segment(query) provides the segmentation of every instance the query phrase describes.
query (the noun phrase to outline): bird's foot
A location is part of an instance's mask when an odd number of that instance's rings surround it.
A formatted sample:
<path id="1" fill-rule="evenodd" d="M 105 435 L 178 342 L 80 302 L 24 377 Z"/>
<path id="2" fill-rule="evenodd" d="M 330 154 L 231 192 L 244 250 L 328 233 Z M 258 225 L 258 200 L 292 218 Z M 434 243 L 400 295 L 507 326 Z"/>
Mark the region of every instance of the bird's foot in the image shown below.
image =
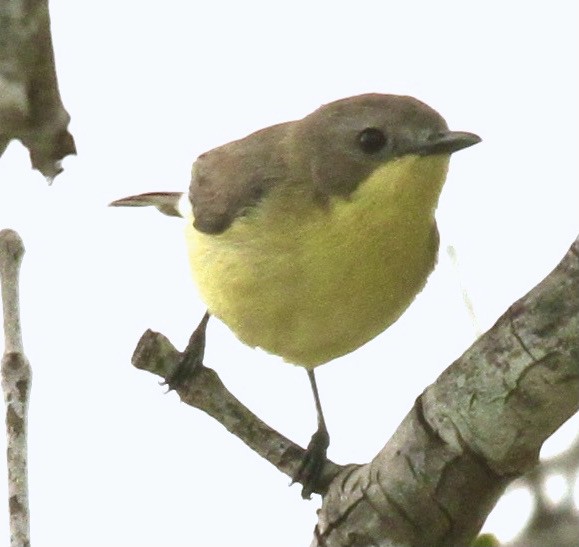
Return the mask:
<path id="1" fill-rule="evenodd" d="M 189 351 L 189 346 L 186 351 L 181 354 L 181 358 L 174 368 L 166 377 L 164 381 L 160 382 L 162 386 L 167 386 L 169 391 L 177 389 L 183 386 L 188 381 L 192 379 L 197 371 L 203 366 L 203 358 L 194 351 Z"/>
<path id="2" fill-rule="evenodd" d="M 161 384 L 168 386 L 169 391 L 182 387 L 186 382 L 193 378 L 195 374 L 203 365 L 205 346 L 205 339 L 206 327 L 209 316 L 207 312 L 191 336 L 187 346 L 183 353 L 181 354 L 181 358 L 172 371 L 167 375 L 165 379 Z"/>
<path id="3" fill-rule="evenodd" d="M 312 436 L 303 457 L 300 466 L 292 479 L 292 484 L 299 482 L 303 486 L 301 495 L 303 499 L 310 499 L 312 494 L 318 489 L 318 482 L 320 478 L 321 472 L 327 459 L 327 449 L 330 441 L 328 431 L 324 428 L 319 428 Z"/>

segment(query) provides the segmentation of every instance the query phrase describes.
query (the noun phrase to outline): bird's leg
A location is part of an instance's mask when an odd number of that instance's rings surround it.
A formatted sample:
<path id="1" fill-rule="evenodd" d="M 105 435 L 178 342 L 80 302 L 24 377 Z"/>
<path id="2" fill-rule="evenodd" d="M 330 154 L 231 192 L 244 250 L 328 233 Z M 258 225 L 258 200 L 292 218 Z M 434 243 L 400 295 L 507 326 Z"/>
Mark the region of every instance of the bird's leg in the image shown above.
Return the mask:
<path id="1" fill-rule="evenodd" d="M 307 371 L 315 402 L 317 414 L 318 428 L 311 438 L 299 468 L 297 472 L 293 478 L 293 482 L 299 482 L 303 485 L 302 492 L 303 499 L 309 499 L 311 495 L 316 489 L 317 482 L 326 459 L 326 454 L 329 443 L 329 435 L 324 418 L 317 386 L 313 369 Z"/>
<path id="2" fill-rule="evenodd" d="M 210 317 L 209 311 L 206 311 L 201 321 L 192 334 L 186 347 L 181 355 L 181 359 L 172 372 L 168 374 L 163 384 L 168 386 L 170 390 L 175 389 L 183 385 L 183 383 L 192 377 L 197 369 L 203 365 L 204 351 L 205 351 L 206 331 L 207 323 Z"/>

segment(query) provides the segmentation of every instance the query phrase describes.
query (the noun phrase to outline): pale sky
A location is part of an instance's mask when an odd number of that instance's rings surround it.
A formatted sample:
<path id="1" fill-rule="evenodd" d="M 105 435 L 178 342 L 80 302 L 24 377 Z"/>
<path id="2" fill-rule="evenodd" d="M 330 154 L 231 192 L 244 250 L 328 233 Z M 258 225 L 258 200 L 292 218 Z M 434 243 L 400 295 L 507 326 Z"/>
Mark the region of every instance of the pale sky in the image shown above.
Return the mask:
<path id="1" fill-rule="evenodd" d="M 318 369 L 318 380 L 332 442 L 328 456 L 338 463 L 367 462 L 381 448 L 412 405 L 416 396 L 474 341 L 475 329 L 462 302 L 461 285 L 469 291 L 481 329 L 486 330 L 513 301 L 527 292 L 557 264 L 579 231 L 579 102 L 579 13 L 575 1 L 469 3 L 444 1 L 290 2 L 284 6 L 263 2 L 80 2 L 50 1 L 58 78 L 78 150 L 51 187 L 30 168 L 26 150 L 14 142 L 0 160 L 0 226 L 18 230 L 26 245 L 21 284 L 24 345 L 34 371 L 30 417 L 30 468 L 32 540 L 35 547 L 308 546 L 321 499 L 302 501 L 299 488 L 208 417 L 180 403 L 175 393 L 164 395 L 155 377 L 132 368 L 129 358 L 142 332 L 148 328 L 163 332 L 180 349 L 205 310 L 190 279 L 180 222 L 147 209 L 107 209 L 109 201 L 131 194 L 155 190 L 186 190 L 192 162 L 201 152 L 269 125 L 301 117 L 332 100 L 370 91 L 413 95 L 442 113 L 451 129 L 476 132 L 484 142 L 453 156 L 437 216 L 442 239 L 440 262 L 423 293 L 393 327 L 357 352 Z M 243 345 L 217 320 L 209 327 L 206 364 L 217 370 L 230 390 L 262 419 L 303 446 L 315 428 L 315 413 L 305 372 Z M 523 492 L 491 518 L 486 528 L 508 540 L 525 519 Z M 0 538 L 7 537 L 6 496 L 0 495 Z M 449 243 L 456 247 L 461 267 L 457 273 L 444 251 Z M 577 431 L 577 419 L 566 437 Z"/>

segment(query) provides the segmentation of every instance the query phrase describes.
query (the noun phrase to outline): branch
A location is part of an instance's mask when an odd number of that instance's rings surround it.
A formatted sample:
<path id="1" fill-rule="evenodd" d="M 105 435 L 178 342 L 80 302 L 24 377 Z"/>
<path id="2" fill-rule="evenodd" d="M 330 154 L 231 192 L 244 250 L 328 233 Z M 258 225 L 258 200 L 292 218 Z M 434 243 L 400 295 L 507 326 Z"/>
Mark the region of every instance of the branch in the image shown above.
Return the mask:
<path id="1" fill-rule="evenodd" d="M 18 281 L 20 266 L 24 251 L 22 241 L 17 233 L 11 230 L 1 230 L 0 235 L 0 276 L 3 306 L 5 345 L 5 349 L 1 364 L 2 387 L 6 404 L 7 452 L 8 468 L 8 486 L 11 540 L 12 547 L 30 546 L 27 464 L 27 412 L 31 381 L 31 371 L 29 363 L 23 352 L 20 322 Z"/>
<path id="2" fill-rule="evenodd" d="M 205 366 L 200 366 L 191 380 L 182 384 L 175 390 L 182 401 L 191 406 L 200 409 L 218 421 L 229 431 L 235 435 L 252 449 L 290 477 L 295 476 L 304 455 L 305 450 L 276 431 L 263 422 L 228 391 L 215 371 Z M 142 336 L 133 354 L 132 363 L 137 368 L 145 370 L 166 378 L 180 362 L 182 354 L 178 352 L 164 335 L 148 330 Z M 328 460 L 324 468 L 319 484 L 324 491 L 343 467 Z"/>
<path id="3" fill-rule="evenodd" d="M 558 427 L 579 409 L 579 239 L 574 244 L 554 271 L 534 289 L 512 305 L 497 323 L 425 390 L 392 438 L 372 462 L 348 476 L 338 476 L 325 496 L 318 523 L 314 545 L 351 545 L 351 534 L 362 531 L 359 544 L 383 544 L 386 539 L 400 545 L 456 546 L 469 544 L 508 483 L 536 465 L 541 445 Z"/>
<path id="4" fill-rule="evenodd" d="M 67 129 L 70 118 L 62 104 L 58 88 L 50 29 L 50 23 L 47 0 L 0 0 L 0 157 L 11 139 L 19 139 L 29 150 L 33 167 L 51 180 L 61 171 L 60 162 L 65 156 L 76 153 L 74 141 Z"/>
<path id="5" fill-rule="evenodd" d="M 536 466 L 541 445 L 559 426 L 579 409 L 579 246 L 578 239 L 554 271 L 528 294 L 512 305 L 496 324 L 456 361 L 420 396 L 391 439 L 370 464 L 340 467 L 328 461 L 319 493 L 324 496 L 312 546 L 396 545 L 413 546 L 462 546 L 470 543 L 509 482 Z M 194 381 L 177 391 L 183 401 L 207 412 L 278 468 L 289 475 L 298 467 L 303 450 L 272 430 L 244 407 L 226 390 L 214 371 L 205 368 Z M 133 357 L 134 366 L 166 377 L 181 355 L 162 335 L 148 331 L 141 339 Z"/>

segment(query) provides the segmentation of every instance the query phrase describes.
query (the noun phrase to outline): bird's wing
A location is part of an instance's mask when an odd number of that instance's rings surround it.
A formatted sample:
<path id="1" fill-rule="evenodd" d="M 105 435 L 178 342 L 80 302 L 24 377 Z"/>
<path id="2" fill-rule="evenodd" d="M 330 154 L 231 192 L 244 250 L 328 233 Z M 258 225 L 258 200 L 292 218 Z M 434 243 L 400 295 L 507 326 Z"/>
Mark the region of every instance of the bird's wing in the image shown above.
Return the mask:
<path id="1" fill-rule="evenodd" d="M 214 149 L 201 155 L 193 165 L 189 194 L 189 200 L 192 206 L 195 228 L 202 232 L 213 234 L 221 233 L 227 229 L 236 218 L 241 216 L 251 207 L 258 203 L 271 187 L 287 178 L 288 171 L 284 151 L 284 138 L 287 133 L 287 124 L 279 124 L 252 134 L 245 138 Z M 145 206 L 154 206 L 161 212 L 169 216 L 183 216 L 179 204 L 183 194 L 176 192 L 152 192 L 131 196 L 114 201 L 109 205 L 134 207 Z"/>
<path id="2" fill-rule="evenodd" d="M 253 206 L 257 204 L 272 187 L 287 180 L 289 170 L 286 163 L 285 140 L 289 123 L 284 123 L 263 129 L 240 140 L 232 142 L 201 155 L 193 165 L 189 196 L 192 206 L 195 229 L 210 234 L 224 233 L 236 218 L 242 216 Z"/>

